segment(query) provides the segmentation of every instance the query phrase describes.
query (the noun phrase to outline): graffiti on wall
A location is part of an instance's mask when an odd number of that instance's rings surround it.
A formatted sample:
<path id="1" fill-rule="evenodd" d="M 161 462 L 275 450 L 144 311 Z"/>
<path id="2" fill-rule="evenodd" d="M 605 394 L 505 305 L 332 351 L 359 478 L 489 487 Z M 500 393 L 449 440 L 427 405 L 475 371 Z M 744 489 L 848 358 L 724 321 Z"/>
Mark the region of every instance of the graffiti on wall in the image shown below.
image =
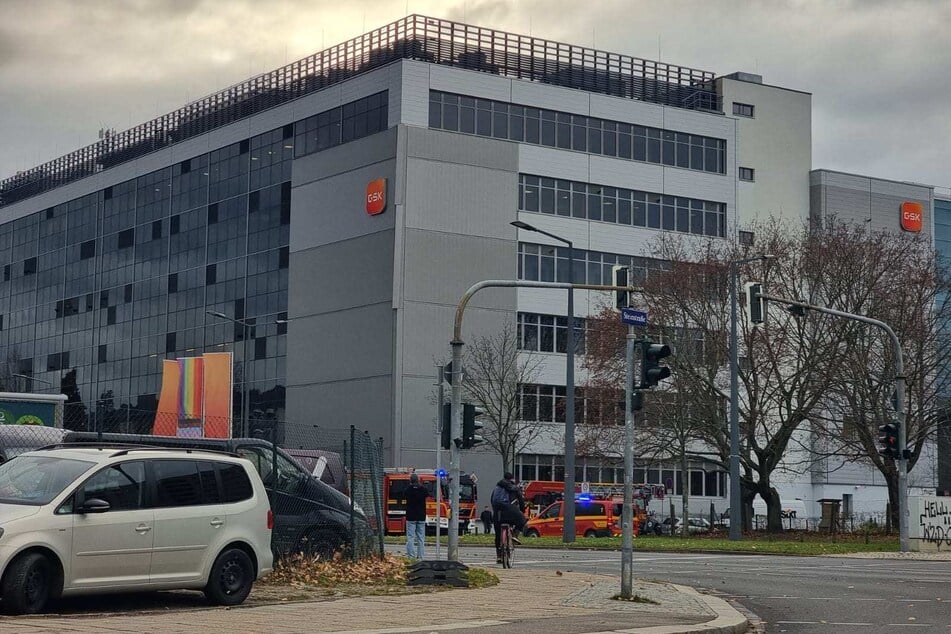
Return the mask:
<path id="1" fill-rule="evenodd" d="M 927 496 L 917 498 L 917 513 L 912 515 L 913 523 L 917 517 L 917 538 L 926 544 L 939 549 L 943 547 L 951 549 L 951 499 Z"/>

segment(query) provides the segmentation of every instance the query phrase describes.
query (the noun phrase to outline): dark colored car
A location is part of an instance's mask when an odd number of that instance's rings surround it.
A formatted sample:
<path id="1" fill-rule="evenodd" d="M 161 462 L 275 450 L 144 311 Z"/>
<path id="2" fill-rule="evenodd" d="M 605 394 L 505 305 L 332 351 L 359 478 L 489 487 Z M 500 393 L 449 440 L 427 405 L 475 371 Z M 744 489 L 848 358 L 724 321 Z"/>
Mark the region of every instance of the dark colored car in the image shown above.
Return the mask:
<path id="1" fill-rule="evenodd" d="M 274 521 L 272 536 L 272 548 L 277 556 L 300 552 L 329 557 L 337 550 L 355 547 L 361 551 L 372 546 L 372 531 L 361 508 L 354 506 L 354 540 L 350 537 L 351 505 L 350 498 L 313 476 L 279 446 L 275 457 L 270 442 L 253 438 L 228 439 L 187 438 L 130 434 L 98 434 L 90 432 L 69 432 L 64 439 L 64 443 L 106 443 L 154 446 L 182 447 L 233 453 L 251 461 L 259 472 L 270 498 Z"/>
<path id="2" fill-rule="evenodd" d="M 324 450 L 314 450 L 291 448 L 284 448 L 284 451 L 295 459 L 301 466 L 315 477 L 344 494 L 349 496 L 349 490 L 346 470 L 342 456 L 338 453 Z"/>

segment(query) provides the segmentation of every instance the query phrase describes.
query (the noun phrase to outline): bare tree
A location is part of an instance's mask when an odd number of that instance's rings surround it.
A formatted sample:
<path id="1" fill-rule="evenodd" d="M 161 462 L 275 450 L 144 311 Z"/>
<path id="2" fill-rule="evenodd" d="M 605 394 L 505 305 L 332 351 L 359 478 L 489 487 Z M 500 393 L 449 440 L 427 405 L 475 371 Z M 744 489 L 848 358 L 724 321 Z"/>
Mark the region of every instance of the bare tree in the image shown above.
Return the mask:
<path id="1" fill-rule="evenodd" d="M 481 337 L 466 346 L 465 370 L 463 386 L 467 400 L 485 411 L 486 425 L 481 432 L 486 444 L 502 457 L 504 471 L 513 471 L 517 454 L 522 452 L 536 440 L 544 428 L 536 422 L 521 420 L 521 385 L 533 384 L 537 379 L 541 358 L 519 351 L 518 331 L 511 321 L 506 321 L 500 331 L 494 335 Z"/>
<path id="2" fill-rule="evenodd" d="M 906 433 L 909 455 L 908 469 L 911 474 L 927 443 L 936 440 L 938 429 L 948 415 L 947 398 L 950 378 L 946 370 L 951 359 L 951 342 L 946 331 L 951 315 L 949 274 L 947 268 L 937 259 L 928 240 L 919 236 L 889 232 L 870 233 L 862 227 L 848 226 L 832 220 L 813 231 L 811 253 L 814 260 L 828 262 L 828 269 L 836 269 L 838 284 L 825 300 L 834 307 L 879 319 L 892 326 L 902 345 L 906 384 Z M 893 526 L 898 520 L 897 461 L 878 453 L 878 426 L 895 420 L 894 395 L 895 360 L 891 340 L 878 329 L 853 322 L 843 333 L 848 346 L 842 370 L 829 384 L 825 407 L 814 424 L 819 441 L 812 449 L 824 459 L 870 464 L 880 471 L 886 480 Z"/>

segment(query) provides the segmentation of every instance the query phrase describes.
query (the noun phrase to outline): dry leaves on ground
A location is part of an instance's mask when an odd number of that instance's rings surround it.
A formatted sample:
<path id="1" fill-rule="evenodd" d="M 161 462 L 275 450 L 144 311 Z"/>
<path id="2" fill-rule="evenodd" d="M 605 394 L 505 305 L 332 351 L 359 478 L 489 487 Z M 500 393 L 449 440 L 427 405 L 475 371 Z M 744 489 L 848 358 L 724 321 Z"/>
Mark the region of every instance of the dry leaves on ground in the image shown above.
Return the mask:
<path id="1" fill-rule="evenodd" d="M 330 587 L 342 584 L 379 585 L 405 585 L 407 573 L 406 559 L 389 554 L 367 557 L 354 562 L 338 554 L 331 560 L 327 560 L 300 554 L 286 558 L 276 563 L 274 570 L 263 582 L 269 584 L 280 584 L 296 586 L 307 586 Z"/>

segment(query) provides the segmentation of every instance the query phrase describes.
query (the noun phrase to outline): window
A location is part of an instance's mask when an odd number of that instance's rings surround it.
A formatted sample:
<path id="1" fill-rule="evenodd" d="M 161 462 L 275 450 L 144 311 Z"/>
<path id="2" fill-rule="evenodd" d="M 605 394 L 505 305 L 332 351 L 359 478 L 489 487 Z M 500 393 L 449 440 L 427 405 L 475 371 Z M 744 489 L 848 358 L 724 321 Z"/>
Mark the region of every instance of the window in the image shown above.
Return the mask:
<path id="1" fill-rule="evenodd" d="M 753 168 L 743 167 L 739 167 L 739 180 L 753 182 L 755 179 L 755 171 Z"/>
<path id="2" fill-rule="evenodd" d="M 98 363 L 103 363 L 107 361 L 107 345 L 102 344 L 98 346 Z"/>
<path id="3" fill-rule="evenodd" d="M 328 149 L 385 130 L 388 126 L 388 91 L 383 91 L 375 94 L 314 115 L 295 124 L 294 152 L 297 157 Z M 451 113 L 447 112 L 447 124 L 458 126 L 458 117 L 449 123 L 448 118 L 459 114 L 454 109 Z"/>
<path id="4" fill-rule="evenodd" d="M 127 229 L 122 231 L 118 235 L 118 248 L 122 249 L 134 246 L 134 229 Z"/>
<path id="5" fill-rule="evenodd" d="M 204 504 L 221 503 L 221 493 L 218 486 L 215 463 L 207 461 L 200 461 L 198 464 L 202 498 Z"/>
<path id="6" fill-rule="evenodd" d="M 567 353 L 567 317 L 526 313 L 518 313 L 518 330 L 517 341 L 519 349 L 538 352 L 561 353 Z M 585 319 L 575 317 L 575 354 L 584 354 L 585 348 Z"/>
<path id="7" fill-rule="evenodd" d="M 754 117 L 754 105 L 741 103 L 737 102 L 733 102 L 733 114 L 735 115 L 747 117 L 752 118 Z"/>
<path id="8" fill-rule="evenodd" d="M 211 264 L 206 266 L 206 285 L 211 285 L 216 283 L 217 277 L 217 268 L 215 264 Z"/>
<path id="9" fill-rule="evenodd" d="M 629 226 L 648 226 L 648 219 L 644 207 L 650 201 L 660 201 L 666 209 L 665 214 L 669 224 L 663 228 L 686 233 L 723 237 L 725 233 L 726 204 L 719 202 L 688 198 L 665 196 L 659 194 L 564 180 L 559 180 L 524 174 L 519 174 L 518 210 L 607 222 Z M 659 219 L 650 226 L 661 227 Z"/>
<path id="10" fill-rule="evenodd" d="M 221 502 L 226 503 L 233 503 L 251 498 L 253 494 L 253 488 L 247 474 L 241 465 L 229 463 L 217 463 L 221 482 L 222 497 Z"/>
<path id="11" fill-rule="evenodd" d="M 94 257 L 96 252 L 95 245 L 95 240 L 90 240 L 82 243 L 80 247 L 80 259 L 88 259 Z"/>
<path id="12" fill-rule="evenodd" d="M 435 91 L 430 91 L 430 122 L 432 128 L 548 146 L 631 160 L 642 161 L 722 174 L 725 170 L 726 140 L 719 139 L 581 116 L 547 110 Z"/>
<path id="13" fill-rule="evenodd" d="M 77 497 L 77 502 L 81 503 L 94 498 L 104 500 L 110 504 L 110 512 L 140 509 L 144 507 L 145 475 L 145 466 L 143 462 L 135 461 L 110 466 L 100 471 L 87 481 L 79 491 Z"/>
<path id="14" fill-rule="evenodd" d="M 35 274 L 37 269 L 37 258 L 33 257 L 25 260 L 23 264 L 23 276 L 31 275 Z"/>
<path id="15" fill-rule="evenodd" d="M 576 517 L 581 516 L 602 516 L 606 515 L 606 504 L 576 502 L 575 507 L 575 513 Z"/>
<path id="16" fill-rule="evenodd" d="M 202 504 L 201 483 L 197 463 L 191 460 L 156 460 L 151 462 L 154 474 L 156 498 L 155 506 L 160 508 L 165 507 L 189 506 Z"/>
<path id="17" fill-rule="evenodd" d="M 754 232 L 750 231 L 739 230 L 739 243 L 743 246 L 752 246 L 754 242 Z"/>
<path id="18" fill-rule="evenodd" d="M 176 332 L 166 333 L 166 353 L 172 353 L 176 351 Z"/>

